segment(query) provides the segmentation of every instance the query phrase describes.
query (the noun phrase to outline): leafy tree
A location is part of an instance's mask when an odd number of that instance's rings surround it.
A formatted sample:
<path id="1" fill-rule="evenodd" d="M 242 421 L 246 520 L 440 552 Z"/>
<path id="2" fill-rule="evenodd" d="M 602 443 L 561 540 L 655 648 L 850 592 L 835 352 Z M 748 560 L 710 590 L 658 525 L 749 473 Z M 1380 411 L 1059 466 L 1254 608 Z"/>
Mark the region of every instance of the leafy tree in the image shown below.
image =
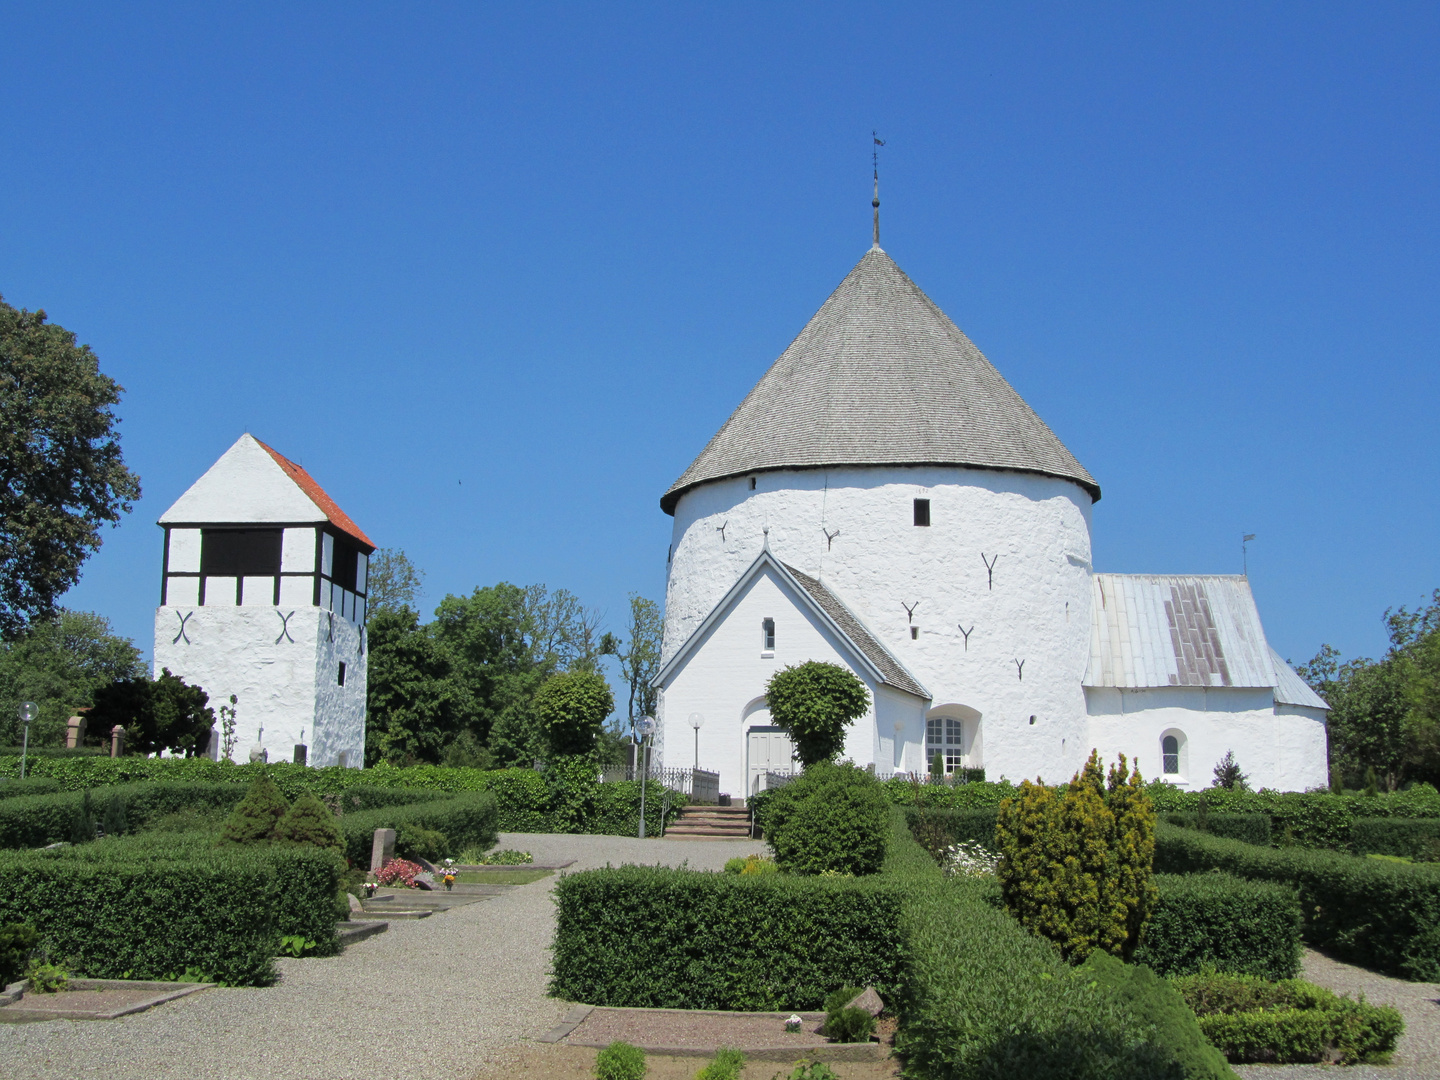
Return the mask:
<path id="1" fill-rule="evenodd" d="M 617 648 L 616 655 L 620 665 L 622 678 L 628 688 L 627 718 L 631 731 L 641 717 L 654 714 L 656 707 L 656 692 L 652 682 L 660 667 L 663 629 L 663 618 L 658 604 L 633 592 L 629 597 L 630 617 L 627 642 L 622 651 Z"/>
<path id="2" fill-rule="evenodd" d="M 231 843 L 246 844 L 266 842 L 274 839 L 278 826 L 291 807 L 267 774 L 262 772 L 249 786 L 245 795 L 225 822 L 222 835 L 224 840 Z"/>
<path id="3" fill-rule="evenodd" d="M 613 695 L 604 677 L 586 669 L 554 674 L 537 691 L 533 704 L 536 716 L 546 733 L 551 754 L 557 757 L 593 754 L 597 738 L 605 719 L 614 707 Z"/>
<path id="4" fill-rule="evenodd" d="M 369 610 L 407 608 L 418 611 L 425 573 L 416 567 L 401 548 L 379 548 L 370 556 L 367 574 L 367 605 Z"/>
<path id="5" fill-rule="evenodd" d="M 1130 773 L 1123 754 L 1106 779 L 1098 753 L 1094 753 L 1066 788 L 1049 788 L 1039 782 L 1023 781 L 1019 796 L 1002 801 L 997 818 L 996 840 L 1001 856 L 997 870 L 1006 907 L 1027 928 L 1055 942 L 1066 957 L 1081 961 L 1096 949 L 1129 959 L 1158 896 L 1151 878 L 1154 852 L 1155 812 L 1137 771 Z"/>
<path id="6" fill-rule="evenodd" d="M 1214 780 L 1212 786 L 1229 790 L 1249 791 L 1248 779 L 1241 769 L 1234 757 L 1233 751 L 1227 750 L 1226 755 L 1218 762 L 1213 771 Z"/>
<path id="7" fill-rule="evenodd" d="M 1407 780 L 1440 779 L 1440 710 L 1433 692 L 1426 694 L 1440 676 L 1440 590 L 1436 590 L 1429 604 L 1413 610 L 1402 607 L 1384 612 L 1391 647 L 1382 659 L 1359 658 L 1342 663 L 1339 651 L 1327 643 L 1309 663 L 1296 666 L 1298 673 L 1332 706 L 1328 721 L 1332 769 L 1345 787 L 1362 786 L 1367 770 L 1374 769 L 1380 786 L 1392 792 Z"/>
<path id="8" fill-rule="evenodd" d="M 40 717 L 31 725 L 31 745 L 58 745 L 64 742 L 67 719 L 79 709 L 91 706 L 96 689 L 118 680 L 144 677 L 145 669 L 140 652 L 129 639 L 113 634 L 109 621 L 97 614 L 62 609 L 50 618 L 34 621 L 11 641 L 0 642 L 0 745 L 19 743 L 18 705 L 22 701 L 34 701 L 40 706 Z M 102 735 L 92 724 L 89 737 L 93 742 Z"/>
<path id="9" fill-rule="evenodd" d="M 20 979 L 28 964 L 31 952 L 38 946 L 40 939 L 39 933 L 34 926 L 27 923 L 9 923 L 0 926 L 0 986 L 6 986 Z"/>
<path id="10" fill-rule="evenodd" d="M 276 840 L 333 849 L 342 853 L 344 849 L 343 837 L 330 810 L 313 793 L 302 794 L 275 825 L 273 835 Z"/>
<path id="11" fill-rule="evenodd" d="M 107 735 L 114 726 L 123 725 L 126 731 L 126 746 L 129 751 L 144 754 L 168 750 L 189 757 L 202 756 L 207 752 L 215 717 L 214 710 L 208 707 L 208 694 L 200 687 L 187 684 L 164 668 L 161 676 L 152 681 L 143 677 L 118 681 L 96 690 L 88 721 L 102 735 Z"/>
<path id="12" fill-rule="evenodd" d="M 113 410 L 123 389 L 99 370 L 98 359 L 88 346 L 76 345 L 76 335 L 47 321 L 46 312 L 18 310 L 0 300 L 0 634 L 11 637 L 36 619 L 51 615 L 56 599 L 79 580 L 81 564 L 101 545 L 101 524 L 116 523 L 140 495 L 139 479 L 123 463 Z"/>
<path id="13" fill-rule="evenodd" d="M 445 747 L 456 735 L 457 721 L 450 663 L 429 629 L 420 625 L 416 611 L 403 606 L 374 608 L 367 621 L 368 645 L 366 759 L 371 766 L 382 761 L 397 765 L 439 761 Z"/>
<path id="14" fill-rule="evenodd" d="M 766 685 L 766 700 L 775 723 L 789 733 L 796 747 L 796 757 L 805 766 L 835 758 L 844 748 L 845 730 L 854 720 L 864 715 L 869 706 L 869 694 L 863 682 L 849 670 L 832 663 L 810 661 L 777 671 Z"/>

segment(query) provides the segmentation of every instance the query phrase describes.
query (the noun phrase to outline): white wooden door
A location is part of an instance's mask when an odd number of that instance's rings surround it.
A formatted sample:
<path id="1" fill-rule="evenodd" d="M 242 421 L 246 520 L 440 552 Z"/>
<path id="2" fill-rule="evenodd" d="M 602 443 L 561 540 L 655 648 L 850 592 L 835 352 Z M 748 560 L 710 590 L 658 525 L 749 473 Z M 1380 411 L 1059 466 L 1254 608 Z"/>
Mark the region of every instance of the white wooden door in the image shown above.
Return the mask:
<path id="1" fill-rule="evenodd" d="M 792 773 L 796 767 L 793 757 L 793 742 L 784 730 L 775 726 L 761 725 L 749 728 L 747 734 L 747 771 L 746 796 L 755 793 L 758 778 L 766 772 Z"/>

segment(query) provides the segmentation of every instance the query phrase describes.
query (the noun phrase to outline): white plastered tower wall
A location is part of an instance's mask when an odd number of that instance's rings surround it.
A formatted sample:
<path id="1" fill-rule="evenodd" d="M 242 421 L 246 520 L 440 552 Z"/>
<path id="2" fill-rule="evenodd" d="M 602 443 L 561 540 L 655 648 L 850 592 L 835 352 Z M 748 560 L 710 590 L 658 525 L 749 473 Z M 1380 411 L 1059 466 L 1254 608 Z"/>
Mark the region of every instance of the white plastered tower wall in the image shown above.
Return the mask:
<path id="1" fill-rule="evenodd" d="M 213 709 L 238 699 L 234 759 L 243 761 L 258 742 L 273 760 L 290 760 L 294 745 L 305 743 L 310 765 L 363 765 L 367 668 L 365 629 L 368 559 L 375 546 L 301 467 L 246 434 L 159 519 L 166 531 L 160 607 L 156 610 L 154 664 L 156 675 L 164 668 L 208 692 Z"/>
<path id="2" fill-rule="evenodd" d="M 943 712 L 953 705 L 979 713 L 984 767 L 995 761 L 1011 777 L 1069 778 L 1088 753 L 1086 707 L 1081 685 L 1090 641 L 1090 496 L 1075 484 L 1052 477 L 928 466 L 762 472 L 754 476 L 715 481 L 686 493 L 677 503 L 667 595 L 663 660 L 672 658 L 768 541 L 777 558 L 823 581 L 932 695 L 931 708 Z M 855 746 L 855 761 L 879 768 L 924 771 L 923 725 L 918 720 L 898 761 L 883 720 L 874 745 Z M 914 525 L 914 501 L 929 499 L 930 526 Z M 666 689 L 666 716 L 675 714 Z M 741 655 L 754 643 L 742 637 Z"/>
<path id="3" fill-rule="evenodd" d="M 739 637 L 703 633 L 763 548 L 852 614 L 849 640 L 871 639 L 924 686 L 916 740 L 894 739 L 892 719 L 876 715 L 846 743 L 856 762 L 912 772 L 926 769 L 925 720 L 946 738 L 947 768 L 982 766 L 990 778 L 1068 780 L 1092 750 L 1138 757 L 1145 772 L 1185 786 L 1200 785 L 1227 748 L 1234 750 L 1255 783 L 1290 791 L 1325 783 L 1325 705 L 1268 646 L 1244 579 L 1094 574 L 1091 563 L 1091 518 L 1099 485 L 972 343 L 876 244 L 860 261 L 665 495 L 660 507 L 675 518 L 669 559 L 660 694 L 661 737 L 677 740 L 671 764 L 690 762 L 689 703 L 715 699 L 724 719 L 710 766 L 732 762 L 737 728 L 768 721 L 761 690 L 767 670 L 752 654 L 755 628 L 742 621 Z M 1161 770 L 1166 735 L 1182 734 L 1187 772 Z M 877 685 L 876 705 L 909 722 L 890 685 Z M 1110 603 L 1106 588 L 1134 591 L 1132 606 Z M 790 663 L 830 656 L 819 642 Z M 964 747 L 951 757 L 949 741 L 958 728 Z"/>

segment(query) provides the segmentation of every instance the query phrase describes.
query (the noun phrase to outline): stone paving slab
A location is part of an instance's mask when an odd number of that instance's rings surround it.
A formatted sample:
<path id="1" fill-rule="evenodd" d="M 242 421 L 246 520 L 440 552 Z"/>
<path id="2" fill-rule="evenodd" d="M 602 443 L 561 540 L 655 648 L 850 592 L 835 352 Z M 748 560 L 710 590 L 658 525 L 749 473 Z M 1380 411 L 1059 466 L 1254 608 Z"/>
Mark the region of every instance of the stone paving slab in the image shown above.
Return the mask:
<path id="1" fill-rule="evenodd" d="M 721 1047 L 733 1047 L 753 1060 L 789 1062 L 803 1056 L 825 1061 L 852 1061 L 879 1060 L 889 1055 L 888 1049 L 875 1042 L 845 1044 L 829 1042 L 820 1032 L 825 1013 L 751 1012 L 599 1007 L 588 1010 L 558 1041 L 568 1045 L 601 1048 L 621 1039 L 650 1053 L 672 1056 L 710 1057 Z M 802 1023 L 798 1032 L 785 1032 L 785 1020 L 792 1015 L 800 1015 Z"/>
<path id="2" fill-rule="evenodd" d="M 26 991 L 19 999 L 0 1006 L 0 1022 L 19 1023 L 55 1020 L 109 1020 L 147 1010 L 164 1003 L 210 988 L 212 984 L 116 980 L 71 979 L 67 989 L 56 993 L 34 993 Z"/>

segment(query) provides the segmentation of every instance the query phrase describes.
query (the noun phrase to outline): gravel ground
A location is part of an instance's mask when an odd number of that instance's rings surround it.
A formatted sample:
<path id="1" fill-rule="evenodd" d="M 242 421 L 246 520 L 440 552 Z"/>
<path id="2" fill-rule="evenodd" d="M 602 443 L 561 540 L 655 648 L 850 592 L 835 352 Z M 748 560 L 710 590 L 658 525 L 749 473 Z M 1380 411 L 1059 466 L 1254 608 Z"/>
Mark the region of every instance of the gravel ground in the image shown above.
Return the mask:
<path id="1" fill-rule="evenodd" d="M 1433 1080 L 1440 1077 L 1440 984 L 1405 982 L 1337 961 L 1307 948 L 1304 955 L 1302 977 L 1328 989 L 1355 997 L 1363 993 L 1369 1004 L 1393 1005 L 1402 1013 L 1406 1027 L 1390 1066 L 1352 1066 L 1341 1069 L 1317 1065 L 1268 1066 L 1253 1065 L 1235 1066 L 1235 1071 L 1248 1080 L 1304 1080 L 1311 1077 L 1344 1078 L 1348 1080 Z"/>
<path id="2" fill-rule="evenodd" d="M 0 1025 L 0 1074 L 8 1079 L 63 1078 L 230 1080 L 409 1080 L 415 1076 L 468 1077 L 487 1061 L 498 1061 L 554 1025 L 567 1007 L 545 996 L 554 913 L 548 894 L 558 878 L 550 877 L 488 900 L 415 921 L 391 922 L 388 932 L 361 942 L 334 958 L 278 961 L 281 981 L 271 988 L 210 989 L 138 1015 L 104 1022 L 58 1021 Z M 629 862 L 719 869 L 727 858 L 765 850 L 763 842 L 650 840 L 600 836 L 502 834 L 500 846 L 530 851 L 541 861 L 575 859 L 575 870 Z"/>

